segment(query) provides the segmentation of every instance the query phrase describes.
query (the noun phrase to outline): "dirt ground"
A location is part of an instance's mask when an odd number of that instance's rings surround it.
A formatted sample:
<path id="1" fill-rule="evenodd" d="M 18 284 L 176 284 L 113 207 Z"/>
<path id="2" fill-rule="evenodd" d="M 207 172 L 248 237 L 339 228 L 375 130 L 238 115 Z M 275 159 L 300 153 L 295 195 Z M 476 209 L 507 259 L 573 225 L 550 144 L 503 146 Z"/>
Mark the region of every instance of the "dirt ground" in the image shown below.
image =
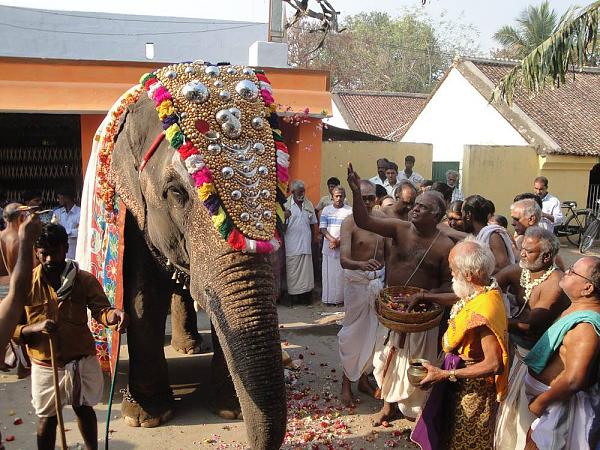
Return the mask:
<path id="1" fill-rule="evenodd" d="M 339 361 L 336 335 L 340 328 L 339 322 L 343 317 L 342 309 L 323 306 L 316 300 L 311 306 L 296 306 L 278 305 L 282 346 L 300 366 L 299 370 L 288 373 L 288 432 L 283 449 L 379 449 L 391 447 L 402 449 L 418 448 L 407 441 L 411 423 L 403 420 L 395 421 L 387 428 L 371 426 L 371 416 L 379 409 L 381 402 L 354 392 L 359 401 L 354 409 L 343 408 L 339 400 L 342 372 Z M 169 363 L 170 376 L 176 398 L 175 417 L 165 425 L 154 429 L 132 428 L 126 426 L 120 418 L 121 395 L 116 392 L 110 426 L 110 448 L 117 450 L 142 449 L 247 449 L 244 423 L 237 421 L 226 421 L 212 414 L 207 404 L 208 384 L 208 371 L 211 354 L 183 355 L 174 352 L 166 339 L 165 353 Z M 4 439 L 12 435 L 15 440 L 5 443 L 7 450 L 35 449 L 36 419 L 30 403 L 30 379 L 18 380 L 14 373 L 0 374 L 0 428 Z M 64 412 L 69 448 L 83 448 L 83 442 L 70 407 L 66 407 Z M 100 448 L 104 446 L 109 379 L 105 379 L 105 401 L 97 407 Z M 121 354 L 117 390 L 124 387 L 128 368 L 127 347 L 123 346 Z M 208 349 L 210 339 L 210 329 L 205 314 L 198 313 L 199 328 Z M 567 267 L 582 255 L 564 244 L 561 253 Z"/>

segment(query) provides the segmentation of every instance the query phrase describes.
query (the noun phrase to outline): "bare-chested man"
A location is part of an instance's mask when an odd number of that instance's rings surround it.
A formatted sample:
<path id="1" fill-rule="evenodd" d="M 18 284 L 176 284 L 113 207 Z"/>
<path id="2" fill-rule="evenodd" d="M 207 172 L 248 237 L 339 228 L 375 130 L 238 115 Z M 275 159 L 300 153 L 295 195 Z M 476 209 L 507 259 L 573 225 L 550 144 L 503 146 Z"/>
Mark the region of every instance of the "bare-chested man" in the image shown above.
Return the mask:
<path id="1" fill-rule="evenodd" d="M 451 288 L 451 273 L 448 263 L 448 255 L 454 243 L 445 235 L 437 231 L 437 225 L 444 215 L 445 207 L 443 198 L 439 193 L 427 191 L 417 197 L 413 208 L 408 215 L 408 221 L 369 215 L 360 195 L 359 178 L 350 164 L 348 170 L 348 181 L 353 193 L 353 209 L 354 219 L 357 226 L 393 240 L 390 257 L 386 258 L 387 284 L 391 286 L 401 286 L 405 284 L 429 290 L 449 292 Z M 436 364 L 438 354 L 438 327 L 425 332 L 412 333 L 407 336 L 403 348 L 399 348 L 401 339 L 399 334 L 390 332 L 389 337 L 378 340 L 374 362 L 374 373 L 384 400 L 384 406 L 374 419 L 374 426 L 403 416 L 414 419 L 421 409 L 426 397 L 425 392 L 410 385 L 406 377 L 409 358 L 424 358 Z"/>
<path id="2" fill-rule="evenodd" d="M 346 407 L 352 403 L 351 383 L 358 381 L 358 389 L 372 396 L 375 392 L 366 376 L 372 368 L 372 361 L 377 332 L 378 320 L 373 306 L 379 291 L 383 288 L 384 272 L 383 262 L 384 256 L 384 238 L 376 234 L 357 227 L 351 215 L 342 222 L 341 235 L 341 264 L 344 270 L 344 303 L 345 315 L 342 328 L 338 334 L 340 359 L 343 367 L 342 400 Z M 361 196 L 368 213 L 372 214 L 376 198 L 374 184 L 369 181 L 361 180 L 360 185 Z"/>
<path id="3" fill-rule="evenodd" d="M 19 243 L 18 230 L 24 219 L 23 213 L 20 209 L 23 205 L 16 203 L 11 203 L 4 208 L 3 213 L 3 218 L 6 224 L 6 228 L 0 232 L 0 302 L 8 294 L 10 278 L 12 272 L 16 264 L 19 250 Z M 6 371 L 9 367 L 5 365 L 5 346 L 0 347 L 0 370 Z"/>
<path id="4" fill-rule="evenodd" d="M 527 430 L 521 426 L 521 417 L 528 416 L 528 402 L 523 384 L 527 369 L 523 363 L 523 359 L 540 337 L 569 305 L 569 301 L 564 295 L 559 285 L 563 273 L 555 266 L 555 259 L 560 245 L 557 237 L 550 232 L 539 227 L 531 227 L 526 230 L 523 238 L 519 265 L 510 266 L 496 274 L 499 286 L 505 292 L 509 287 L 517 300 L 511 303 L 511 314 L 509 314 L 509 326 L 510 340 L 515 355 L 510 372 L 508 394 L 499 411 L 499 419 L 497 423 L 495 443 L 497 450 L 510 450 L 524 447 Z"/>
<path id="5" fill-rule="evenodd" d="M 530 400 L 529 406 L 531 427 L 526 448 L 551 449 L 576 449 L 580 450 L 597 449 L 600 445 L 600 424 L 598 417 L 600 394 L 598 368 L 600 361 L 600 259 L 596 257 L 584 257 L 568 268 L 559 285 L 571 301 L 571 305 L 563 312 L 561 316 L 544 334 L 532 349 L 524 361 L 530 370 L 525 379 L 525 388 Z"/>
<path id="6" fill-rule="evenodd" d="M 381 209 L 387 216 L 403 220 L 408 220 L 408 214 L 413 207 L 417 196 L 417 190 L 413 184 L 407 180 L 403 180 L 394 191 L 395 204 Z"/>

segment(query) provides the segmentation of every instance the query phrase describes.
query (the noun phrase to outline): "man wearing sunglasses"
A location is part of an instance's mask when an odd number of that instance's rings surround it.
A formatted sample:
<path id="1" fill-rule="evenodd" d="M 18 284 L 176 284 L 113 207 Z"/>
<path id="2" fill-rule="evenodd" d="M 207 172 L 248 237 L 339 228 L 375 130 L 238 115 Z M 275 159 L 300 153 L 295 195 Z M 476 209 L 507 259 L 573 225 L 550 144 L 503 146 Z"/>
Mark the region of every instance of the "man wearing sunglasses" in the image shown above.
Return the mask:
<path id="1" fill-rule="evenodd" d="M 523 416 L 529 416 L 527 397 L 524 388 L 524 379 L 528 370 L 523 360 L 540 337 L 569 305 L 569 301 L 560 288 L 559 283 L 563 274 L 554 264 L 560 245 L 557 237 L 547 230 L 534 226 L 526 229 L 522 243 L 519 264 L 508 266 L 495 275 L 500 288 L 505 292 L 509 289 L 514 295 L 509 316 L 509 326 L 510 342 L 514 356 L 511 368 L 507 396 L 500 408 L 496 431 L 495 446 L 498 450 L 512 450 L 518 448 L 524 448 L 527 430 L 521 425 Z"/>
<path id="2" fill-rule="evenodd" d="M 384 271 L 384 239 L 375 233 L 358 228 L 352 216 L 348 216 L 342 223 L 340 240 L 341 244 L 341 265 L 344 270 L 344 305 L 345 315 L 342 328 L 338 334 L 339 352 L 343 368 L 342 401 L 347 407 L 353 403 L 353 396 L 350 383 L 358 381 L 358 389 L 373 397 L 374 390 L 366 376 L 372 368 L 372 357 L 375 344 L 378 321 L 374 308 L 376 297 L 383 287 Z M 376 193 L 375 186 L 371 181 L 360 180 L 360 194 L 369 215 L 373 214 L 373 208 L 376 202 Z"/>
<path id="3" fill-rule="evenodd" d="M 568 269 L 560 282 L 560 286 L 572 302 L 562 315 L 542 336 L 524 360 L 529 369 L 525 381 L 525 387 L 529 399 L 530 423 L 527 446 L 532 449 L 534 444 L 539 450 L 561 448 L 584 450 L 598 448 L 600 436 L 597 417 L 600 394 L 598 368 L 600 353 L 600 257 L 583 257 Z"/>

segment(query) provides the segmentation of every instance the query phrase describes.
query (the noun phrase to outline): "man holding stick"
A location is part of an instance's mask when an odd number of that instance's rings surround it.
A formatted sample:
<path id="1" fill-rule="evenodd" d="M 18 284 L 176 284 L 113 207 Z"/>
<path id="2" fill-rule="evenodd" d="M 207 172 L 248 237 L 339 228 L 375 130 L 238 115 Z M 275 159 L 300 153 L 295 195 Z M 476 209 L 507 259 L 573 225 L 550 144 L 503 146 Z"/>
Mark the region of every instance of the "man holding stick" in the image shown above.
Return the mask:
<path id="1" fill-rule="evenodd" d="M 451 290 L 451 275 L 448 263 L 448 255 L 454 244 L 448 237 L 437 230 L 437 226 L 445 212 L 445 203 L 440 193 L 427 191 L 417 197 L 413 208 L 408 215 L 408 221 L 387 217 L 379 217 L 369 215 L 361 196 L 360 187 L 360 178 L 349 163 L 348 172 L 348 182 L 353 194 L 353 215 L 356 225 L 361 228 L 391 239 L 390 255 L 386 255 L 386 282 L 388 286 L 399 286 L 408 285 L 432 291 L 446 292 Z M 389 332 L 388 337 L 381 335 L 376 346 L 376 351 L 374 359 L 374 373 L 385 404 L 374 419 L 373 426 L 402 417 L 414 419 L 420 411 L 426 397 L 425 393 L 408 382 L 406 372 L 411 358 L 423 358 L 433 362 L 437 361 L 438 347 L 438 327 L 427 331 L 407 334 L 405 343 L 399 333 Z"/>
<path id="2" fill-rule="evenodd" d="M 95 352 L 94 340 L 87 325 L 87 308 L 89 308 L 94 319 L 106 326 L 114 326 L 118 332 L 126 329 L 128 318 L 122 310 L 112 308 L 99 283 L 93 275 L 78 268 L 74 261 L 65 259 L 68 249 L 68 235 L 61 225 L 46 224 L 35 245 L 36 256 L 40 264 L 33 272 L 31 288 L 25 307 L 27 323 L 16 328 L 14 336 L 16 340 L 27 344 L 29 355 L 32 361 L 32 403 L 39 418 L 37 434 L 38 449 L 54 449 L 56 437 L 57 413 L 55 405 L 56 397 L 53 381 L 53 364 L 58 370 L 60 397 L 64 404 L 72 404 L 87 449 L 98 449 L 96 416 L 93 407 L 101 398 L 103 389 L 103 378 Z M 56 355 L 51 356 L 51 346 Z"/>

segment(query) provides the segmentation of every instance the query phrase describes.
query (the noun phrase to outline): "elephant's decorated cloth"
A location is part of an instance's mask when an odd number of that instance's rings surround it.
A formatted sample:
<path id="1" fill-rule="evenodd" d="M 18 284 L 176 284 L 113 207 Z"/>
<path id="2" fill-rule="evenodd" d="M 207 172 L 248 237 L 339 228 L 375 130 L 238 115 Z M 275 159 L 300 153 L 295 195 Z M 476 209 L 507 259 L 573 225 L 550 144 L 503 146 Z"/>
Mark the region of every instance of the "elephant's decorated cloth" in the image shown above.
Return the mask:
<path id="1" fill-rule="evenodd" d="M 280 132 L 270 82 L 262 71 L 247 67 L 224 64 L 214 65 L 200 61 L 168 66 L 144 75 L 139 81 L 155 104 L 165 135 L 171 147 L 176 150 L 173 161 L 181 163 L 189 175 L 189 180 L 212 218 L 215 228 L 233 250 L 253 253 L 273 253 L 279 248 L 284 222 L 283 206 L 286 200 L 288 177 L 289 154 Z M 141 170 L 154 151 L 150 150 L 142 162 Z"/>
<path id="2" fill-rule="evenodd" d="M 76 258 L 81 268 L 93 274 L 101 284 L 112 306 L 122 307 L 122 268 L 123 242 L 120 238 L 123 232 L 125 209 L 110 184 L 108 178 L 111 157 L 120 117 L 130 103 L 135 103 L 142 91 L 140 86 L 134 86 L 117 100 L 99 127 L 95 135 L 83 187 L 81 206 L 80 235 L 76 252 Z M 113 331 L 89 317 L 89 325 L 95 340 L 97 356 L 103 371 L 109 372 L 115 367 L 116 348 L 113 344 Z"/>

